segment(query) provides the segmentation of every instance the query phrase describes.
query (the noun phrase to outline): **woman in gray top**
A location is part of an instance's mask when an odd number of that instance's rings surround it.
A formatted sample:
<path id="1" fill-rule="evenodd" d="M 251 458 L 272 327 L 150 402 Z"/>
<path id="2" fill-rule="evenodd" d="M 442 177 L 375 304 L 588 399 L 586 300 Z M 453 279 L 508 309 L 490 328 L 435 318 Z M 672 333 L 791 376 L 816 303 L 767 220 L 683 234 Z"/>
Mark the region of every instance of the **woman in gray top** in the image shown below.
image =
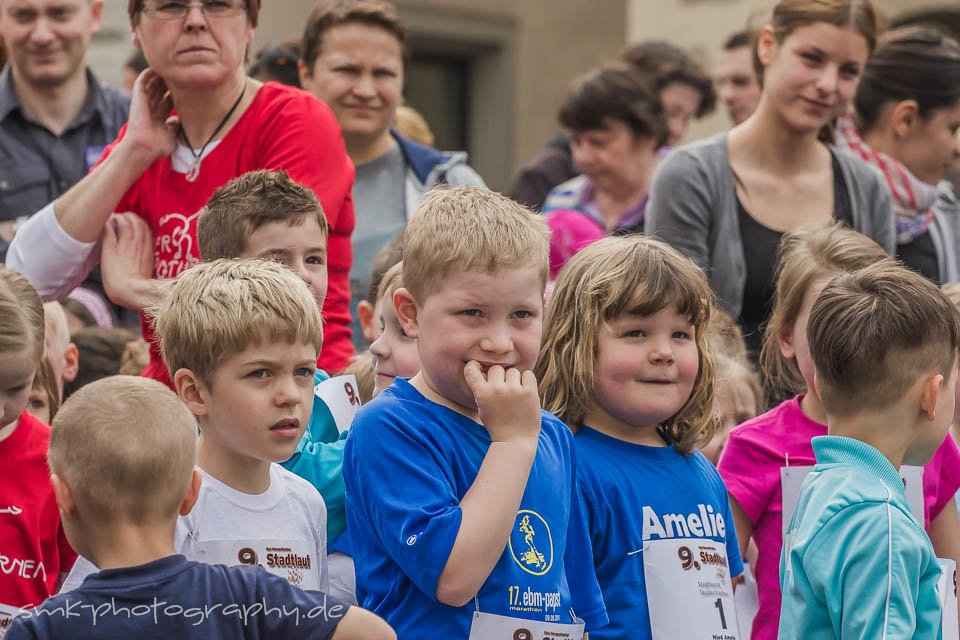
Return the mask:
<path id="1" fill-rule="evenodd" d="M 764 71 L 764 87 L 759 105 L 753 115 L 730 132 L 676 150 L 667 157 L 655 175 L 645 220 L 645 232 L 664 240 L 685 253 L 705 270 L 722 308 L 741 323 L 749 346 L 757 350 L 772 297 L 779 241 L 784 233 L 810 223 L 835 217 L 878 242 L 891 254 L 894 249 L 894 229 L 889 196 L 876 171 L 821 142 L 822 131 L 838 116 L 846 112 L 879 31 L 877 10 L 871 0 L 781 0 L 774 9 L 771 22 L 760 31 L 757 52 Z"/>
<path id="2" fill-rule="evenodd" d="M 958 249 L 960 242 L 960 208 L 951 185 L 943 179 L 960 156 L 960 140 L 956 137 L 960 126 L 960 43 L 934 30 L 914 27 L 893 31 L 884 36 L 866 68 L 854 101 L 856 117 L 842 120 L 838 128 L 838 144 L 858 159 L 882 171 L 892 198 L 897 238 L 897 256 L 907 265 L 939 284 L 960 280 Z"/>

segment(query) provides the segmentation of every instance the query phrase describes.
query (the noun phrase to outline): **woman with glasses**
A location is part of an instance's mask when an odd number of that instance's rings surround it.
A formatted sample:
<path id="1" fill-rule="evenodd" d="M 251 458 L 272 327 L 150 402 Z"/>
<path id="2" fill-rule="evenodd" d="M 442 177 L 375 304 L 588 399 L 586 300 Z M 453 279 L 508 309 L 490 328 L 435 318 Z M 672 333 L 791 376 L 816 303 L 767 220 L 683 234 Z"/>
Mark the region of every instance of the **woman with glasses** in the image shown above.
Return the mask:
<path id="1" fill-rule="evenodd" d="M 319 367 L 336 372 L 346 366 L 351 355 L 348 275 L 351 259 L 350 236 L 355 221 L 351 192 L 354 174 L 335 117 L 326 105 L 306 93 L 278 83 L 262 83 L 247 76 L 244 67 L 245 52 L 253 37 L 261 0 L 204 0 L 200 3 L 163 0 L 127 0 L 134 45 L 142 49 L 150 66 L 135 83 L 128 124 L 104 153 L 97 167 L 71 190 L 39 212 L 20 230 L 11 248 L 7 263 L 27 276 L 46 299 L 64 298 L 101 259 L 104 285 L 113 301 L 140 312 L 156 300 L 156 280 L 174 277 L 200 260 L 195 228 L 199 212 L 216 189 L 241 174 L 258 169 L 285 170 L 291 178 L 316 191 L 331 228 L 328 244 L 329 291 L 322 310 L 327 324 Z M 151 362 L 144 374 L 170 383 L 150 326 L 143 321 L 144 336 L 151 342 Z"/>

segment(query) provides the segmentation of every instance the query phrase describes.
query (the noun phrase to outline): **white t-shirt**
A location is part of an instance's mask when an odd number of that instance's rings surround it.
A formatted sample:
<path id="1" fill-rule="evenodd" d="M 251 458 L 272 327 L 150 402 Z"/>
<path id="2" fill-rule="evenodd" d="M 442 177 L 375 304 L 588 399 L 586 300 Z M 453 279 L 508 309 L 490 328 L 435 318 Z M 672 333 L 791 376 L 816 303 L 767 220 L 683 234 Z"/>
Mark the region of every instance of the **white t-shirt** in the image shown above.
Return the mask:
<path id="1" fill-rule="evenodd" d="M 202 484 L 197 502 L 189 514 L 178 519 L 174 542 L 176 550 L 190 560 L 212 564 L 257 564 L 301 588 L 328 591 L 328 578 L 326 556 L 326 507 L 320 494 L 310 483 L 275 464 L 271 464 L 269 488 L 263 494 L 251 495 L 237 491 L 202 471 Z M 61 593 L 73 590 L 80 586 L 86 576 L 99 570 L 84 557 L 79 557 L 61 589 Z"/>

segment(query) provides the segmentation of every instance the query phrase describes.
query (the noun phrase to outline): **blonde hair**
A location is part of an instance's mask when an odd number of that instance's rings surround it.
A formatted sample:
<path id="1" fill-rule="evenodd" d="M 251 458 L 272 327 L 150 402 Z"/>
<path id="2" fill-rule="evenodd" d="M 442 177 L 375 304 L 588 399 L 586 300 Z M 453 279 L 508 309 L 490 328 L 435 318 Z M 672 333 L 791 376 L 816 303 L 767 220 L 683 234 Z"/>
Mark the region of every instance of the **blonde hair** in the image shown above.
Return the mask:
<path id="1" fill-rule="evenodd" d="M 728 354 L 715 352 L 716 358 L 716 375 L 718 390 L 724 382 L 743 382 L 749 389 L 758 409 L 763 406 L 763 395 L 757 371 L 746 357 L 735 357 Z"/>
<path id="2" fill-rule="evenodd" d="M 781 353 L 779 340 L 785 330 L 794 326 L 808 291 L 815 282 L 831 274 L 854 271 L 889 257 L 882 248 L 871 239 L 834 221 L 804 226 L 783 236 L 780 244 L 776 283 L 771 314 L 766 326 L 759 360 L 767 401 L 774 402 L 787 394 L 803 393 L 807 388 L 795 359 L 787 359 Z"/>
<path id="3" fill-rule="evenodd" d="M 828 414 L 847 416 L 863 411 L 880 411 L 897 403 L 920 376 L 934 368 L 948 380 L 960 349 L 960 313 L 948 297 L 926 278 L 888 259 L 851 273 L 842 274 L 829 283 L 813 305 L 808 326 L 811 355 L 818 375 L 821 401 Z"/>
<path id="4" fill-rule="evenodd" d="M 424 118 L 418 111 L 406 104 L 402 104 L 397 107 L 395 119 L 395 129 L 404 137 L 427 146 L 433 147 L 435 140 L 434 136 L 427 122 Z"/>
<path id="5" fill-rule="evenodd" d="M 435 188 L 426 195 L 405 229 L 403 244 L 403 283 L 421 305 L 450 272 L 476 271 L 491 274 L 506 269 L 530 265 L 539 267 L 542 285 L 546 285 L 549 272 L 549 231 L 543 218 L 503 195 L 483 188 L 462 186 L 450 188 Z"/>
<path id="6" fill-rule="evenodd" d="M 385 272 L 378 286 L 375 298 L 372 302 L 374 303 L 389 298 L 386 304 L 392 304 L 392 298 L 394 293 L 400 288 L 404 286 L 402 277 L 403 265 L 402 261 L 394 265 Z"/>
<path id="7" fill-rule="evenodd" d="M 13 270 L 0 265 L 0 353 L 14 353 L 29 350 L 38 366 L 44 353 L 45 323 L 43 305 L 38 294 L 25 277 Z"/>
<path id="8" fill-rule="evenodd" d="M 544 338 L 536 371 L 544 407 L 574 429 L 580 426 L 595 392 L 598 334 L 604 324 L 625 313 L 649 316 L 672 304 L 694 324 L 699 368 L 691 394 L 679 411 L 660 425 L 660 432 L 672 441 L 678 451 L 686 455 L 710 440 L 718 427 L 713 410 L 715 379 L 714 364 L 708 342 L 708 328 L 713 307 L 713 295 L 702 272 L 688 259 L 666 244 L 647 237 L 606 237 L 576 253 L 560 273 L 545 319 Z"/>
<path id="9" fill-rule="evenodd" d="M 322 324 L 314 299 L 302 279 L 285 267 L 275 262 L 255 259 L 221 259 L 198 265 L 186 271 L 166 287 L 160 303 L 151 310 L 165 363 L 173 376 L 178 369 L 187 368 L 208 384 L 222 359 L 242 351 L 265 340 L 314 345 L 319 354 L 322 343 Z"/>
<path id="10" fill-rule="evenodd" d="M 194 418 L 182 402 L 164 384 L 146 378 L 127 376 L 113 376 L 90 383 L 67 399 L 54 420 L 48 455 L 50 470 L 68 484 L 84 517 L 90 516 L 101 521 L 128 521 L 139 524 L 162 518 L 175 518 L 189 486 L 196 461 L 196 428 Z"/>
<path id="11" fill-rule="evenodd" d="M 342 371 L 342 375 L 354 375 L 357 382 L 358 392 L 361 404 L 366 404 L 372 400 L 375 387 L 375 378 L 374 359 L 369 350 L 365 350 L 356 354 L 348 366 Z"/>

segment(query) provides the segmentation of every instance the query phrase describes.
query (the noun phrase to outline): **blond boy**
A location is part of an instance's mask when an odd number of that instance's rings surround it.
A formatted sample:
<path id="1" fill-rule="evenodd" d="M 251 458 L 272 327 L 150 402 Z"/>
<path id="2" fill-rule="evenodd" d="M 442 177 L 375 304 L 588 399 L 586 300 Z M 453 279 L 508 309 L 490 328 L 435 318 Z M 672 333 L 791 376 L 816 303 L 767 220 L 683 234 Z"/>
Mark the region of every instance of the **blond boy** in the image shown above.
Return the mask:
<path id="1" fill-rule="evenodd" d="M 782 612 L 779 638 L 937 638 L 942 620 L 937 584 L 941 571 L 922 523 L 914 520 L 898 470 L 901 464 L 924 466 L 944 441 L 954 414 L 960 334 L 960 316 L 948 298 L 924 277 L 886 260 L 848 275 L 837 276 L 821 293 L 811 311 L 807 331 L 815 372 L 815 385 L 826 413 L 829 435 L 812 439 L 817 465 L 805 480 L 789 527 L 781 561 Z"/>
<path id="2" fill-rule="evenodd" d="M 41 607 L 24 610 L 7 633 L 6 640 L 53 638 L 125 638 L 130 637 L 205 638 L 392 638 L 387 625 L 361 609 L 354 609 L 319 592 L 302 590 L 260 568 L 228 567 L 191 562 L 174 552 L 174 534 L 179 515 L 188 515 L 201 493 L 201 473 L 195 470 L 196 440 L 194 417 L 170 390 L 157 381 L 127 376 L 116 376 L 92 383 L 71 396 L 57 417 L 49 451 L 52 479 L 68 539 L 82 553 L 102 568 L 75 591 L 48 599 Z"/>
<path id="3" fill-rule="evenodd" d="M 198 222 L 198 241 L 203 260 L 227 258 L 255 258 L 279 262 L 297 274 L 309 288 L 316 303 L 316 314 L 320 313 L 327 290 L 327 270 L 326 249 L 329 227 L 317 197 L 311 190 L 293 181 L 282 171 L 259 170 L 250 172 L 230 181 L 215 192 L 201 212 Z M 327 540 L 334 543 L 346 527 L 342 465 L 344 443 L 332 413 L 321 398 L 315 394 L 308 425 L 292 456 L 282 463 L 283 467 L 309 481 L 321 494 L 327 507 Z M 330 376 L 318 366 L 314 376 L 314 386 L 326 381 Z"/>
<path id="4" fill-rule="evenodd" d="M 403 284 L 394 296 L 395 310 L 405 334 L 416 341 L 422 370 L 409 381 L 399 379 L 358 414 L 347 443 L 344 465 L 350 545 L 356 563 L 359 600 L 391 620 L 401 638 L 508 637 L 521 628 L 531 637 L 580 637 L 584 618 L 589 629 L 607 623 L 594 571 L 581 502 L 575 489 L 573 438 L 564 425 L 540 408 L 533 368 L 540 344 L 544 289 L 548 272 L 548 233 L 542 220 L 506 197 L 473 187 L 434 190 L 425 198 L 405 230 Z"/>
<path id="5" fill-rule="evenodd" d="M 320 494 L 308 482 L 277 464 L 290 458 L 306 428 L 312 404 L 314 371 L 322 340 L 322 328 L 315 301 L 304 282 L 284 266 L 267 260 L 216 260 L 188 270 L 169 285 L 158 307 L 152 310 L 164 357 L 180 399 L 195 416 L 199 427 L 198 462 L 204 481 L 195 509 L 179 520 L 175 548 L 189 559 L 215 564 L 257 564 L 305 589 L 327 589 L 326 552 L 326 510 Z M 68 587 L 76 587 L 76 567 L 68 580 Z"/>

